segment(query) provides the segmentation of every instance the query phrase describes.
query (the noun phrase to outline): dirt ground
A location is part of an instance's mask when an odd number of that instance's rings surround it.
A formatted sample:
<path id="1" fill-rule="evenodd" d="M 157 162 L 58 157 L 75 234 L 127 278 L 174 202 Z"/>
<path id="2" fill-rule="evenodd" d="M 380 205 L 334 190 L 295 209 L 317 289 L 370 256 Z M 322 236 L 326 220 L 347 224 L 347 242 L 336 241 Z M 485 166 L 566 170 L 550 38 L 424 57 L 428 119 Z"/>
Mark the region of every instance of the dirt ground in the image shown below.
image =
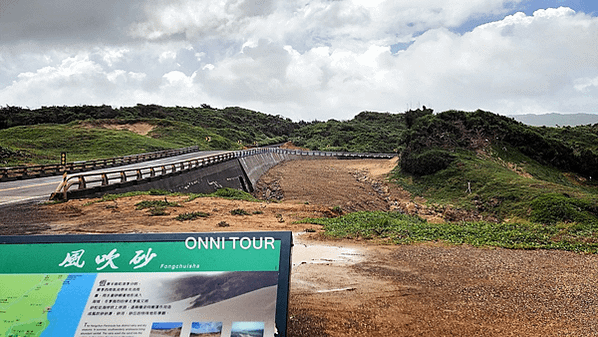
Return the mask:
<path id="1" fill-rule="evenodd" d="M 146 135 L 153 130 L 155 126 L 144 122 L 130 123 L 125 124 L 115 123 L 117 122 L 110 123 L 101 123 L 100 127 L 113 130 L 125 130 L 130 131 L 136 133 L 140 135 Z M 88 123 L 84 122 L 80 126 L 87 128 L 93 128 L 99 126 Z"/>
<path id="2" fill-rule="evenodd" d="M 331 217 L 343 212 L 363 210 L 386 210 L 418 214 L 436 223 L 457 219 L 479 219 L 479 215 L 448 208 L 441 209 L 426 207 L 421 200 L 412 200 L 407 193 L 387 183 L 386 175 L 397 163 L 392 160 L 326 160 L 289 161 L 273 168 L 258 183 L 255 194 L 264 202 L 250 202 L 205 198 L 184 202 L 185 197 L 167 197 L 167 201 L 178 201 L 183 207 L 169 207 L 166 215 L 152 216 L 148 210 L 137 210 L 135 205 L 142 200 L 164 200 L 163 196 L 143 196 L 90 204 L 90 200 L 72 200 L 62 204 L 21 206 L 0 209 L 0 234 L 119 233 L 144 232 L 182 232 L 291 230 L 296 233 L 289 308 L 289 336 L 598 336 L 598 258 L 593 255 L 582 255 L 559 251 L 531 251 L 447 246 L 439 243 L 399 246 L 389 246 L 361 240 L 331 240 L 323 237 L 320 226 L 293 222 L 306 217 Z M 198 211 L 209 213 L 208 217 L 187 221 L 176 221 L 176 215 Z M 327 250 L 344 249 L 350 251 L 330 257 L 318 253 Z M 234 209 L 242 209 L 250 215 L 231 215 Z M 304 249 L 318 248 L 306 255 Z"/>

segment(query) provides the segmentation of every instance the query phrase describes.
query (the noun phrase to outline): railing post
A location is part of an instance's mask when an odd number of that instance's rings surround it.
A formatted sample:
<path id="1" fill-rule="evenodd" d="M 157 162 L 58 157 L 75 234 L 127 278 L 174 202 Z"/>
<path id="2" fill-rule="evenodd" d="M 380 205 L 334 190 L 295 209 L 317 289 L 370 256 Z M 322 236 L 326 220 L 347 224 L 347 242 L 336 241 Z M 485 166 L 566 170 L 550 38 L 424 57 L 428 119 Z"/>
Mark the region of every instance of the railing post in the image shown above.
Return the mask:
<path id="1" fill-rule="evenodd" d="M 150 177 L 155 177 L 155 170 L 152 166 L 150 169 Z"/>
<path id="2" fill-rule="evenodd" d="M 136 179 L 138 180 L 142 180 L 142 174 L 141 169 L 137 169 L 136 172 Z"/>
<path id="3" fill-rule="evenodd" d="M 121 171 L 120 174 L 121 179 L 121 183 L 124 182 L 128 181 L 127 180 L 127 177 L 125 172 L 123 171 Z"/>
<path id="4" fill-rule="evenodd" d="M 102 183 L 101 181 L 102 186 L 105 186 L 109 184 L 109 183 L 108 179 L 107 174 L 103 173 L 101 176 Z"/>
<path id="5" fill-rule="evenodd" d="M 66 170 L 63 174 L 63 181 L 61 185 L 62 185 L 63 193 L 63 200 L 66 201 L 67 201 L 68 193 L 67 178 L 67 174 Z"/>

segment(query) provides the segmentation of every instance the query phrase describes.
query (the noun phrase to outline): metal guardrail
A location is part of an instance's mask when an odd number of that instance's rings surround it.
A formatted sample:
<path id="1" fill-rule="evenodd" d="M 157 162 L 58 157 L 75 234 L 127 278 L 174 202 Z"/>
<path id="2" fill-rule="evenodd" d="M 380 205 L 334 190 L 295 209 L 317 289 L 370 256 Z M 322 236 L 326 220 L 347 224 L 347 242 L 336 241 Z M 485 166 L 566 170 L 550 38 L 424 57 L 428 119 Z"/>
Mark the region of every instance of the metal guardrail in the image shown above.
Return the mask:
<path id="1" fill-rule="evenodd" d="M 73 186 L 77 186 L 77 189 L 84 189 L 105 186 L 112 184 L 123 183 L 161 177 L 196 169 L 236 158 L 241 158 L 264 153 L 275 153 L 299 156 L 316 157 L 336 157 L 342 159 L 350 159 L 371 158 L 388 159 L 393 158 L 396 154 L 352 153 L 348 153 L 294 150 L 273 148 L 259 148 L 247 150 L 236 151 L 173 163 L 172 164 L 152 166 L 142 168 L 108 171 L 99 173 L 79 174 L 69 176 L 65 173 L 63 176 L 63 180 L 49 199 L 61 199 L 66 200 L 68 192 Z"/>
<path id="2" fill-rule="evenodd" d="M 157 159 L 169 157 L 199 151 L 199 146 L 196 146 L 178 149 L 168 150 L 118 157 L 103 159 L 68 163 L 65 165 L 56 164 L 29 166 L 5 167 L 0 167 L 0 181 L 7 181 L 36 178 L 63 174 L 64 172 L 75 173 L 111 167 L 115 167 Z"/>
<path id="3" fill-rule="evenodd" d="M 268 152 L 279 153 L 302 156 L 329 157 L 335 157 L 343 159 L 365 159 L 369 158 L 378 159 L 390 159 L 398 155 L 394 153 L 363 153 L 341 152 L 319 151 L 305 151 L 301 150 L 281 149 L 275 148 L 277 149 L 268 149 Z"/>

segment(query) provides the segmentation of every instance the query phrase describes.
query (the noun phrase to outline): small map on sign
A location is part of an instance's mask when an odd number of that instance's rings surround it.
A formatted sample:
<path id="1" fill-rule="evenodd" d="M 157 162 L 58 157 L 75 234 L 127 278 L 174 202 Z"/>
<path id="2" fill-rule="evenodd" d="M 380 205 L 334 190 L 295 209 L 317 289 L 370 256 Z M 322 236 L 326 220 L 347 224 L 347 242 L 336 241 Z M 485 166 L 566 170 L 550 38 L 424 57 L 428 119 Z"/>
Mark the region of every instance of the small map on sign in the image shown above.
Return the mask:
<path id="1" fill-rule="evenodd" d="M 77 300 L 77 294 L 89 294 L 96 275 L 42 274 L 12 274 L 0 276 L 0 335 L 10 337 L 43 337 L 52 335 L 53 327 L 59 327 L 64 334 L 68 330 L 73 336 L 77 326 L 78 320 L 84 308 L 87 298 Z M 68 306 L 68 310 L 61 309 L 62 306 Z M 73 320 L 74 315 L 78 318 Z"/>

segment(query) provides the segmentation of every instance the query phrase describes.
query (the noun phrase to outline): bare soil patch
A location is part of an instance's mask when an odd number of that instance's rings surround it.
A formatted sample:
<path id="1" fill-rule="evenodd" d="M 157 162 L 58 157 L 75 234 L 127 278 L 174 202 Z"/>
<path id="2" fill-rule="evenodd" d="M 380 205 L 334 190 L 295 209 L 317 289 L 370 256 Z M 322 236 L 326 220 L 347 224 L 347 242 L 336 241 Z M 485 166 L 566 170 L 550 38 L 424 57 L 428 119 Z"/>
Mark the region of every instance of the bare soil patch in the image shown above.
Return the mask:
<path id="1" fill-rule="evenodd" d="M 81 126 L 85 128 L 101 127 L 102 128 L 114 130 L 125 130 L 133 132 L 145 136 L 155 128 L 155 126 L 148 123 L 143 122 L 129 123 L 122 124 L 118 123 L 110 123 L 106 122 L 99 125 L 88 123 L 81 123 Z"/>
<path id="2" fill-rule="evenodd" d="M 402 246 L 381 245 L 361 240 L 341 241 L 327 239 L 318 225 L 294 224 L 295 220 L 307 217 L 325 217 L 338 216 L 339 207 L 343 212 L 363 210 L 392 210 L 422 215 L 439 224 L 451 217 L 476 218 L 476 215 L 454 210 L 437 210 L 411 199 L 407 193 L 387 183 L 385 175 L 394 167 L 395 162 L 384 160 L 307 160 L 286 162 L 269 171 L 258 184 L 256 195 L 267 200 L 260 202 L 236 201 L 212 198 L 200 198 L 186 203 L 184 197 L 166 197 L 169 202 L 178 202 L 182 207 L 166 208 L 167 215 L 153 216 L 146 210 L 137 210 L 135 205 L 142 200 L 163 200 L 164 196 L 142 196 L 88 204 L 90 200 L 75 200 L 53 205 L 30 205 L 17 211 L 24 215 L 19 217 L 1 216 L 12 211 L 8 208 L 0 208 L 0 218 L 7 222 L 0 229 L 0 234 L 98 233 L 291 230 L 295 233 L 309 231 L 296 239 L 296 249 L 307 246 L 326 245 L 353 249 L 360 258 L 353 260 L 321 259 L 317 256 L 294 262 L 291 285 L 288 336 L 593 336 L 598 335 L 598 258 L 593 255 L 580 255 L 568 252 L 539 250 L 531 251 L 447 246 L 439 243 Z M 205 211 L 209 216 L 190 221 L 176 221 L 177 214 Z M 231 210 L 243 209 L 250 215 L 232 215 Z"/>
<path id="3" fill-rule="evenodd" d="M 139 123 L 127 124 L 102 124 L 102 127 L 109 129 L 116 130 L 125 130 L 130 131 L 136 133 L 140 135 L 146 135 L 154 129 L 154 125 L 142 122 L 137 122 Z"/>

